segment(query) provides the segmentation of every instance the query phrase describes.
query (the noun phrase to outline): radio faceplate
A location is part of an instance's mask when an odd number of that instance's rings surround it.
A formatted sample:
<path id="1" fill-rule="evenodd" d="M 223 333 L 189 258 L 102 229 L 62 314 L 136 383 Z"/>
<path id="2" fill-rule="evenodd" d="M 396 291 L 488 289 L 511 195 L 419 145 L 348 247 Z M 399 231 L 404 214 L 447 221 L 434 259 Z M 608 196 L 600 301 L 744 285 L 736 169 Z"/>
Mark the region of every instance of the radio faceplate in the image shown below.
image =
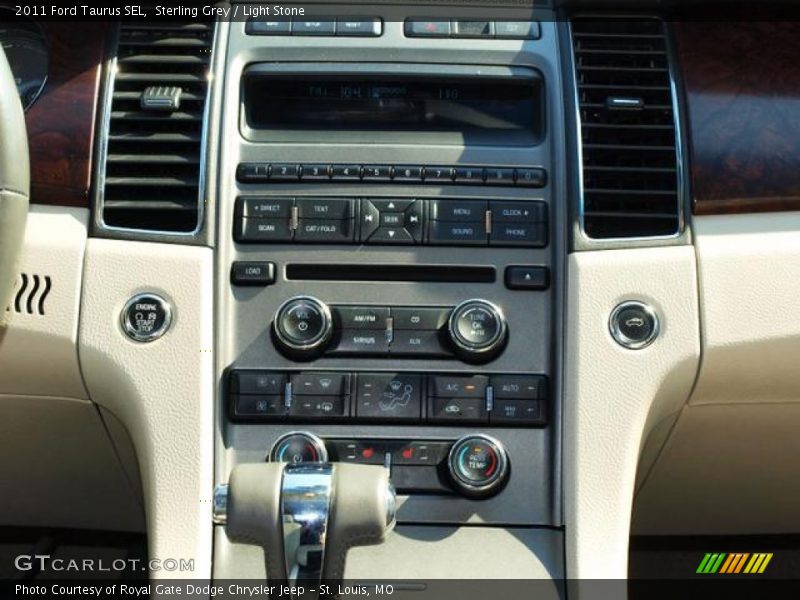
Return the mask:
<path id="1" fill-rule="evenodd" d="M 411 485 L 398 514 L 400 523 L 491 523 L 557 526 L 561 523 L 558 478 L 561 385 L 559 369 L 565 226 L 562 139 L 554 135 L 563 119 L 554 22 L 542 22 L 542 38 L 537 40 L 471 40 L 406 38 L 401 22 L 386 21 L 382 37 L 357 39 L 246 36 L 243 23 L 231 23 L 222 144 L 225 158 L 220 174 L 217 220 L 219 429 L 217 472 L 221 482 L 234 463 L 263 460 L 276 440 L 299 427 L 322 438 L 358 444 L 381 439 L 394 449 L 402 440 L 452 442 L 475 431 L 485 433 L 505 446 L 511 467 L 507 483 L 493 496 L 476 502 L 456 494 L 417 494 Z M 301 62 L 329 72 L 370 72 L 378 80 L 389 74 L 386 65 L 396 63 L 406 72 L 437 72 L 459 66 L 470 85 L 488 83 L 480 74 L 496 68 L 507 74 L 536 73 L 540 97 L 537 128 L 523 140 L 494 133 L 482 142 L 462 132 L 422 131 L 403 137 L 403 131 L 380 134 L 348 126 L 323 132 L 254 127 L 241 108 L 243 81 L 248 66 L 268 62 L 307 81 L 312 68 L 295 69 Z M 273 319 L 280 306 L 296 296 L 312 296 L 330 307 L 370 307 L 387 310 L 388 318 L 405 308 L 451 309 L 471 299 L 484 299 L 501 309 L 507 323 L 507 339 L 503 351 L 480 365 L 462 360 L 445 339 L 441 356 L 406 353 L 337 353 L 302 357 L 302 362 L 277 350 L 273 338 Z M 236 413 L 236 395 L 257 410 L 257 394 L 232 393 L 231 372 L 285 375 L 287 384 L 300 375 L 347 374 L 350 383 L 340 418 L 326 418 L 328 406 L 313 401 L 292 410 L 296 393 L 269 394 L 284 402 L 276 418 Z M 522 377 L 545 381 L 546 398 L 527 399 L 541 411 L 527 422 L 502 423 L 495 398 L 467 399 L 443 396 L 430 387 L 437 377 L 472 378 Z M 419 411 L 404 420 L 368 416 L 371 407 L 359 407 L 359 382 L 390 374 L 397 381 L 419 380 Z M 371 205 L 387 206 L 392 201 L 420 204 L 421 233 L 410 232 L 399 242 L 362 231 Z M 491 236 L 503 205 L 516 217 L 527 209 L 541 216 L 529 221 L 544 233 L 535 243 L 495 244 Z M 238 240 L 233 232 L 243 232 L 243 219 L 287 219 L 282 239 Z M 265 286 L 231 284 L 231 269 L 234 262 L 275 265 Z M 310 217 L 332 211 L 336 220 L 352 226 L 338 243 L 304 237 L 334 235 L 327 224 L 304 231 L 300 223 L 330 220 Z M 378 210 L 372 217 L 388 229 L 406 227 L 405 210 Z M 459 233 L 472 227 L 474 238 L 435 243 L 441 226 L 434 223 L 454 223 Z M 462 422 L 436 417 L 437 407 L 448 414 L 472 410 L 475 404 L 479 416 Z M 279 212 L 277 218 L 244 205 L 249 198 Z M 509 223 L 522 232 L 522 220 Z M 405 331 L 392 322 L 393 334 Z M 340 215 L 341 199 L 349 212 Z"/>

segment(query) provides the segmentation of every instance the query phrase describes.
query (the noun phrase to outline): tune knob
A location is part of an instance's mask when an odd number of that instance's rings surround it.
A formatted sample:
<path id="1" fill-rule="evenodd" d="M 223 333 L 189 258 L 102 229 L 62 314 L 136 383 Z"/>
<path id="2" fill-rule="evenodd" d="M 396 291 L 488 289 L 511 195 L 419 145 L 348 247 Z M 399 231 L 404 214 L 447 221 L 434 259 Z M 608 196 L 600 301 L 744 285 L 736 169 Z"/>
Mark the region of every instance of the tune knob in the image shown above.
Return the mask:
<path id="1" fill-rule="evenodd" d="M 308 432 L 291 432 L 282 436 L 273 444 L 268 456 L 269 462 L 306 463 L 323 463 L 328 461 L 327 451 L 323 441 L 317 436 Z"/>
<path id="2" fill-rule="evenodd" d="M 457 491 L 465 496 L 473 498 L 485 498 L 496 494 L 500 491 L 507 481 L 509 469 L 509 463 L 507 455 L 502 443 L 491 437 L 481 434 L 471 434 L 461 438 L 452 446 L 448 458 L 448 466 L 450 478 Z"/>
<path id="3" fill-rule="evenodd" d="M 321 354 L 325 349 L 333 334 L 333 324 L 330 310 L 326 304 L 316 298 L 305 296 L 298 296 L 288 300 L 281 305 L 276 312 L 273 322 L 274 341 L 280 351 L 291 358 L 305 360 L 313 358 Z"/>
<path id="4" fill-rule="evenodd" d="M 505 318 L 500 308 L 487 301 L 478 299 L 464 301 L 454 308 L 449 318 L 448 325 L 448 333 L 455 352 L 462 359 L 469 362 L 487 362 L 493 359 L 502 351 L 507 339 L 507 326 Z"/>

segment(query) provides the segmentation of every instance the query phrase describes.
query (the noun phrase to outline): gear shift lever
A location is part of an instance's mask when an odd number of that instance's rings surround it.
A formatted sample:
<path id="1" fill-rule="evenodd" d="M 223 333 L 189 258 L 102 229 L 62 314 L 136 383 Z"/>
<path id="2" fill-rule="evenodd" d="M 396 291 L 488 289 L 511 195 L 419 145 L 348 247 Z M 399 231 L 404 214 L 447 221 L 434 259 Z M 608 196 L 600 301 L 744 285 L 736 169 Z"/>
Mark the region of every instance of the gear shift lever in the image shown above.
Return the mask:
<path id="1" fill-rule="evenodd" d="M 342 579 L 347 551 L 351 546 L 380 544 L 395 522 L 395 493 L 386 469 L 380 466 L 324 463 L 262 463 L 239 465 L 233 469 L 228 485 L 217 486 L 214 499 L 214 518 L 216 523 L 225 524 L 228 537 L 235 542 L 260 545 L 264 548 L 267 560 L 267 575 L 271 580 L 288 581 L 291 586 L 302 586 L 307 591 L 302 600 L 318 598 L 321 581 L 337 581 Z"/>

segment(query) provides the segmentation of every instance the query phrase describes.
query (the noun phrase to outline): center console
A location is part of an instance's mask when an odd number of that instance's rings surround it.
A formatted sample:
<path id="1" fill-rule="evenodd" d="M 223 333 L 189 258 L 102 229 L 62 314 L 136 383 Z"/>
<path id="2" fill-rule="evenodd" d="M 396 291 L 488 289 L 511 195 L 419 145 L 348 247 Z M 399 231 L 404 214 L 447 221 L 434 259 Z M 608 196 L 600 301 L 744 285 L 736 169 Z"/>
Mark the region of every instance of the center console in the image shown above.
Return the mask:
<path id="1" fill-rule="evenodd" d="M 347 8 L 337 6 L 338 18 L 319 26 L 305 22 L 231 22 L 228 34 L 217 224 L 219 423 L 216 478 L 223 482 L 233 467 L 242 462 L 345 462 L 386 465 L 399 495 L 397 523 L 560 527 L 561 319 L 565 222 L 561 85 L 556 28 L 547 11 L 509 29 L 509 22 L 415 18 L 394 21 L 374 13 L 363 28 L 342 17 Z"/>

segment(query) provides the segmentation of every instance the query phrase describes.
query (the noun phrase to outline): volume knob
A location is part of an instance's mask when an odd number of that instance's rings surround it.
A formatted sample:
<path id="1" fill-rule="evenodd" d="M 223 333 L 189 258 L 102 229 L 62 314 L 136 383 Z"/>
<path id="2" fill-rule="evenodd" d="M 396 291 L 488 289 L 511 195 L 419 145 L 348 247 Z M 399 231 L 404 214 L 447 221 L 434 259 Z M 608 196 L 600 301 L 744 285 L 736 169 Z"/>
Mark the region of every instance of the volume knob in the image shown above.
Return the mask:
<path id="1" fill-rule="evenodd" d="M 323 353 L 333 334 L 333 324 L 330 310 L 324 302 L 309 296 L 299 296 L 290 299 L 283 303 L 278 309 L 273 320 L 274 341 L 279 350 L 290 358 L 301 360 L 307 360 L 315 357 Z"/>
<path id="2" fill-rule="evenodd" d="M 455 353 L 465 361 L 478 363 L 490 361 L 500 353 L 505 345 L 507 338 L 507 326 L 505 318 L 500 308 L 487 301 L 479 299 L 473 299 L 460 303 L 451 313 L 448 323 L 448 331 Z"/>

